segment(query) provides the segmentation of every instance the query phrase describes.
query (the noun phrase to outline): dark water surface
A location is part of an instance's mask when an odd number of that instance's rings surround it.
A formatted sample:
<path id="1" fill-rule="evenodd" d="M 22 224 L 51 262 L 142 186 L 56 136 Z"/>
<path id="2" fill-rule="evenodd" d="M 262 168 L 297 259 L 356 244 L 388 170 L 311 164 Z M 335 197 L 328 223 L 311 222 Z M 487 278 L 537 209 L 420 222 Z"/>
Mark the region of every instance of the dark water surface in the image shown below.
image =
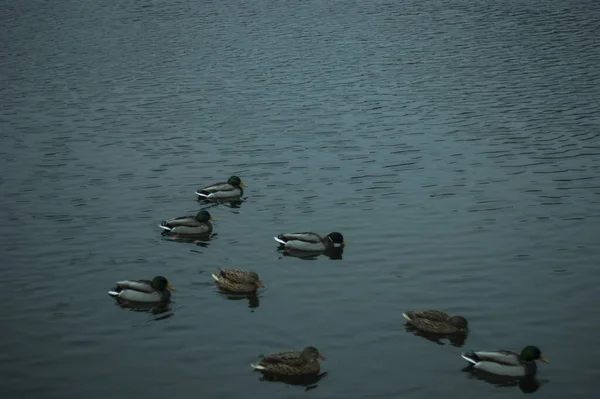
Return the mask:
<path id="1" fill-rule="evenodd" d="M 30 1 L 2 2 L 0 69 L 1 194 L 2 208 L 0 286 L 4 300 L 0 346 L 0 390 L 3 398 L 372 398 L 505 397 L 522 393 L 517 386 L 499 387 L 464 372 L 460 352 L 467 349 L 520 349 L 527 344 L 537 344 L 553 363 L 540 366 L 538 394 L 548 398 L 596 398 L 600 370 L 599 249 L 600 195 L 600 51 L 598 47 L 600 4 L 596 1 L 326 1 L 322 0 Z M 193 192 L 203 184 L 222 180 L 236 173 L 249 185 L 248 200 L 238 208 L 214 206 L 215 237 L 198 245 L 164 240 L 157 225 L 161 220 L 200 209 Z M 330 359 L 321 368 L 329 374 L 310 390 L 277 382 L 264 382 L 248 366 L 260 353 L 315 345 Z M 169 309 L 159 314 L 122 309 L 106 294 L 116 280 L 152 277 L 164 273 L 178 290 Z M 401 311 L 436 307 L 468 317 L 472 331 L 463 347 L 430 342 L 405 330 Z M 272 238 L 277 232 L 305 230 L 343 232 L 348 244 L 341 260 L 281 257 Z M 216 291 L 209 274 L 219 265 L 257 270 L 267 286 L 255 303 L 230 300 Z"/>

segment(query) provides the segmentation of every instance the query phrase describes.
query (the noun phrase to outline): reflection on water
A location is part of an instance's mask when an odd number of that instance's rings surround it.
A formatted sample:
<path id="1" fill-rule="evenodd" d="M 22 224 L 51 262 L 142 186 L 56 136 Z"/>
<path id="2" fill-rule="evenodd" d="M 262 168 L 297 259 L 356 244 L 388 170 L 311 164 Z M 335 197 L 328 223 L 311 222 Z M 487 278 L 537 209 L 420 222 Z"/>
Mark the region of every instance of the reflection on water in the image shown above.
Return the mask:
<path id="1" fill-rule="evenodd" d="M 244 197 L 239 199 L 233 200 L 209 200 L 202 198 L 197 198 L 198 202 L 204 205 L 209 205 L 202 209 L 207 209 L 214 206 L 223 205 L 230 208 L 234 209 L 241 208 L 242 203 L 246 201 L 248 197 Z"/>
<path id="2" fill-rule="evenodd" d="M 3 37 L 0 121 L 0 187 L 4 217 L 0 238 L 3 255 L 0 289 L 10 301 L 0 318 L 5 333 L 0 341 L 0 389 L 5 397 L 104 398 L 118 392 L 151 399 L 162 394 L 155 387 L 161 382 L 175 398 L 194 391 L 206 398 L 275 398 L 284 384 L 259 384 L 249 391 L 243 377 L 256 382 L 248 370 L 235 382 L 240 363 L 259 346 L 296 346 L 306 338 L 333 352 L 340 361 L 326 366 L 341 378 L 329 378 L 315 393 L 328 399 L 381 398 L 429 399 L 448 389 L 486 398 L 504 390 L 460 376 L 460 358 L 451 359 L 450 372 L 438 363 L 412 367 L 425 352 L 456 352 L 448 338 L 417 337 L 400 329 L 390 333 L 390 322 L 402 309 L 446 306 L 468 312 L 484 342 L 515 343 L 532 336 L 563 360 L 583 350 L 580 374 L 566 362 L 543 369 L 545 377 L 570 381 L 542 391 L 551 399 L 568 397 L 574 388 L 592 397 L 600 349 L 599 318 L 581 318 L 573 308 L 593 315 L 598 299 L 600 249 L 595 238 L 600 214 L 600 135 L 597 103 L 600 80 L 600 55 L 596 44 L 598 3 L 550 0 L 530 2 L 316 1 L 98 1 L 10 2 L 0 15 Z M 152 275 L 163 273 L 165 266 L 180 290 L 170 310 L 123 303 L 130 313 L 105 300 L 103 283 L 122 271 Z M 279 265 L 316 266 L 341 254 L 278 253 L 269 235 L 287 226 L 306 226 L 315 231 L 342 230 L 354 242 L 337 263 L 328 263 L 318 271 Z M 245 264 L 269 276 L 274 288 L 256 297 L 218 295 L 197 275 L 219 264 Z M 219 180 L 236 172 L 252 182 L 244 205 L 197 202 L 195 181 Z M 215 211 L 214 234 L 208 237 L 159 236 L 156 222 L 199 208 Z M 107 329 L 116 318 L 149 324 L 156 331 Z M 122 339 L 153 347 L 153 351 L 124 353 L 115 345 Z M 191 371 L 185 363 L 198 355 L 207 365 L 202 373 Z M 148 373 L 159 379 L 155 384 L 130 384 Z M 152 317 L 171 317 L 174 310 L 178 317 L 151 324 Z M 577 339 L 563 340 L 576 327 Z M 83 327 L 88 343 L 78 342 Z M 26 241 L 32 231 L 42 240 Z M 374 359 L 362 362 L 360 372 L 354 359 Z M 382 394 L 407 387 L 405 393 Z M 88 302 L 89 290 L 100 293 Z M 390 346 L 388 332 L 399 342 Z"/>
<path id="3" fill-rule="evenodd" d="M 323 378 L 327 376 L 327 372 L 317 374 L 298 376 L 285 376 L 277 374 L 265 372 L 261 371 L 262 376 L 258 379 L 261 381 L 278 382 L 282 382 L 290 385 L 294 385 L 301 386 L 305 387 L 305 391 L 317 388 L 319 381 Z"/>
<path id="4" fill-rule="evenodd" d="M 330 258 L 330 260 L 341 260 L 343 253 L 343 248 L 332 248 L 325 251 L 303 251 L 286 248 L 282 245 L 280 245 L 277 250 L 285 257 L 286 256 L 296 257 L 297 258 L 307 260 L 316 260 L 319 256 L 323 255 Z"/>
<path id="5" fill-rule="evenodd" d="M 115 304 L 121 308 L 126 309 L 137 312 L 143 312 L 150 313 L 153 315 L 162 315 L 159 317 L 153 320 L 161 320 L 166 319 L 173 316 L 174 314 L 171 307 L 171 301 L 160 303 L 153 303 L 135 302 L 120 298 L 115 298 Z"/>
<path id="6" fill-rule="evenodd" d="M 416 336 L 418 336 L 435 343 L 439 345 L 444 345 L 446 344 L 440 340 L 444 339 L 448 339 L 451 345 L 458 347 L 460 347 L 464 345 L 468 337 L 468 333 L 446 334 L 440 334 L 432 333 L 420 330 L 411 325 L 406 325 L 405 327 L 407 332 L 412 332 Z"/>
<path id="7" fill-rule="evenodd" d="M 535 393 L 540 387 L 540 386 L 549 382 L 548 380 L 540 380 L 534 377 L 536 376 L 520 377 L 513 377 L 494 375 L 481 370 L 474 369 L 471 364 L 462 369 L 462 371 L 467 372 L 469 378 L 483 381 L 496 387 L 513 387 L 518 386 L 523 393 Z"/>
<path id="8" fill-rule="evenodd" d="M 214 238 L 217 237 L 218 233 L 205 234 L 201 235 L 180 234 L 174 233 L 164 230 L 161 235 L 164 240 L 182 243 L 190 244 L 194 244 L 198 246 L 206 248 L 210 245 L 210 241 Z"/>
<path id="9" fill-rule="evenodd" d="M 255 293 L 249 294 L 238 294 L 225 291 L 218 289 L 219 294 L 224 298 L 234 301 L 247 300 L 248 302 L 248 307 L 252 309 L 257 308 L 260 304 L 260 299 L 259 295 Z"/>

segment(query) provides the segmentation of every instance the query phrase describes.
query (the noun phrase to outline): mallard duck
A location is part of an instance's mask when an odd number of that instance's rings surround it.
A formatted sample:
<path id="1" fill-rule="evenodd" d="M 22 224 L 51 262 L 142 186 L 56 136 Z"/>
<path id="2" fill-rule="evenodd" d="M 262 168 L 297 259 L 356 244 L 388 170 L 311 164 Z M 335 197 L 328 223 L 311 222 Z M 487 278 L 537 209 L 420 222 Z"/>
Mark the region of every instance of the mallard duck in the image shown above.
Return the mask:
<path id="1" fill-rule="evenodd" d="M 333 232 L 324 237 L 312 232 L 301 232 L 297 233 L 287 233 L 281 234 L 273 238 L 286 249 L 301 251 L 325 251 L 334 248 L 341 248 L 345 246 L 344 238 L 342 234 L 338 232 Z"/>
<path id="2" fill-rule="evenodd" d="M 271 354 L 265 356 L 257 362 L 250 365 L 253 369 L 275 374 L 288 375 L 288 376 L 297 375 L 317 374 L 320 370 L 320 365 L 318 359 L 327 360 L 324 356 L 320 354 L 319 350 L 312 346 L 308 346 L 300 352 L 294 350 Z"/>
<path id="3" fill-rule="evenodd" d="M 162 222 L 159 226 L 161 228 L 172 233 L 183 234 L 208 234 L 212 232 L 213 227 L 210 221 L 216 221 L 207 210 L 203 210 L 198 212 L 195 216 L 191 215 L 174 218 Z"/>
<path id="4" fill-rule="evenodd" d="M 234 199 L 240 198 L 243 194 L 243 187 L 247 187 L 241 180 L 239 177 L 234 175 L 229 178 L 227 182 L 219 182 L 200 189 L 196 191 L 196 195 L 198 195 L 199 199 L 213 200 Z"/>
<path id="5" fill-rule="evenodd" d="M 542 355 L 540 349 L 535 346 L 530 345 L 523 348 L 520 355 L 516 352 L 505 350 L 481 351 L 475 351 L 464 353 L 461 356 L 467 361 L 472 364 L 473 368 L 497 375 L 516 377 L 531 376 L 537 372 L 537 365 L 535 360 L 540 360 L 549 364 L 549 360 Z"/>
<path id="6" fill-rule="evenodd" d="M 174 288 L 171 286 L 166 278 L 162 276 L 155 276 L 152 281 L 146 280 L 127 280 L 116 282 L 117 286 L 113 290 L 108 292 L 108 294 L 119 299 L 135 302 L 161 302 L 169 300 L 171 296 L 170 291 L 174 291 Z"/>
<path id="7" fill-rule="evenodd" d="M 263 283 L 261 282 L 257 273 L 250 271 L 246 271 L 238 269 L 223 269 L 219 268 L 219 272 L 216 274 L 212 274 L 212 276 L 215 280 L 218 287 L 223 290 L 236 293 L 253 293 L 260 287 L 264 287 Z"/>
<path id="8" fill-rule="evenodd" d="M 408 324 L 416 328 L 427 332 L 441 334 L 447 334 L 464 333 L 468 332 L 468 322 L 463 316 L 451 316 L 444 312 L 437 310 L 427 310 L 425 311 L 409 311 L 401 314 L 407 321 Z"/>

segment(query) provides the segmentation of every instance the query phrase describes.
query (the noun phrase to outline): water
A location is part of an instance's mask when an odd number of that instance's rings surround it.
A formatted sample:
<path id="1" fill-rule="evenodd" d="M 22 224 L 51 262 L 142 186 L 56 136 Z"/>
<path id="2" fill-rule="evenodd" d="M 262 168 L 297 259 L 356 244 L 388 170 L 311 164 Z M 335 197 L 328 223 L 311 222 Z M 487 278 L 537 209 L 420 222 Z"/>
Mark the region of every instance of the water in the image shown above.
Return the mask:
<path id="1" fill-rule="evenodd" d="M 600 179 L 598 4 L 592 1 L 302 1 L 58 1 L 3 2 L 1 68 L 1 196 L 4 219 L 0 286 L 5 301 L 0 346 L 1 390 L 7 398 L 203 397 L 210 398 L 432 398 L 459 392 L 462 397 L 504 397 L 521 393 L 518 387 L 499 387 L 464 373 L 460 352 L 467 349 L 521 348 L 536 343 L 553 363 L 540 366 L 538 394 L 550 398 L 595 397 L 600 352 L 598 294 Z M 159 221 L 199 210 L 194 190 L 237 173 L 248 184 L 247 201 L 238 208 L 212 207 L 216 236 L 197 245 L 161 239 Z M 329 374 L 313 389 L 262 380 L 249 366 L 261 353 L 315 345 L 329 358 L 321 367 Z M 118 307 L 106 293 L 120 278 L 147 278 L 163 273 L 178 290 L 165 313 L 136 312 Z M 405 331 L 401 311 L 436 307 L 468 317 L 472 331 L 463 346 L 439 345 Z M 341 260 L 282 257 L 272 237 L 279 232 L 306 230 L 343 233 L 348 244 Z M 255 303 L 229 299 L 216 291 L 209 274 L 219 266 L 255 269 L 267 286 Z"/>

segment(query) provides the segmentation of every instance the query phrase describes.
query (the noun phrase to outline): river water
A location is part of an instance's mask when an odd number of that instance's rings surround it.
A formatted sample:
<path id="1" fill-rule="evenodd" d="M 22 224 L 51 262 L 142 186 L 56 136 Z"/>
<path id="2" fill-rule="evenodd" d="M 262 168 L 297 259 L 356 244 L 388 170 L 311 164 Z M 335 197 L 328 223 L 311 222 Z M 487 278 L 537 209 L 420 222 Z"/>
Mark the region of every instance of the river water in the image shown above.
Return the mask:
<path id="1" fill-rule="evenodd" d="M 600 5 L 595 1 L 404 1 L 148 0 L 2 1 L 0 68 L 0 186 L 2 206 L 0 285 L 6 307 L 0 315 L 3 331 L 0 343 L 0 390 L 5 398 L 305 398 L 435 398 L 446 395 L 485 399 L 521 394 L 520 386 L 504 386 L 464 371 L 460 352 L 470 349 L 520 349 L 529 343 L 539 346 L 552 363 L 540 365 L 535 394 L 550 398 L 595 398 L 600 374 L 599 249 L 597 236 L 600 213 L 600 51 L 598 45 Z M 248 186 L 242 205 L 208 207 L 214 219 L 214 235 L 207 241 L 177 242 L 160 237 L 159 221 L 199 210 L 195 189 L 238 174 Z M 264 380 L 248 366 L 262 353 L 314 345 L 329 359 L 321 365 L 327 375 L 309 387 Z M 170 306 L 158 313 L 121 309 L 107 293 L 116 280 L 148 278 L 164 274 L 177 289 Z M 472 331 L 464 343 L 433 342 L 404 329 L 402 311 L 438 308 L 467 317 Z M 280 254 L 272 237 L 280 232 L 342 232 L 348 244 L 341 259 L 301 259 Z M 254 300 L 232 300 L 216 291 L 209 274 L 220 266 L 257 270 L 266 286 Z"/>

